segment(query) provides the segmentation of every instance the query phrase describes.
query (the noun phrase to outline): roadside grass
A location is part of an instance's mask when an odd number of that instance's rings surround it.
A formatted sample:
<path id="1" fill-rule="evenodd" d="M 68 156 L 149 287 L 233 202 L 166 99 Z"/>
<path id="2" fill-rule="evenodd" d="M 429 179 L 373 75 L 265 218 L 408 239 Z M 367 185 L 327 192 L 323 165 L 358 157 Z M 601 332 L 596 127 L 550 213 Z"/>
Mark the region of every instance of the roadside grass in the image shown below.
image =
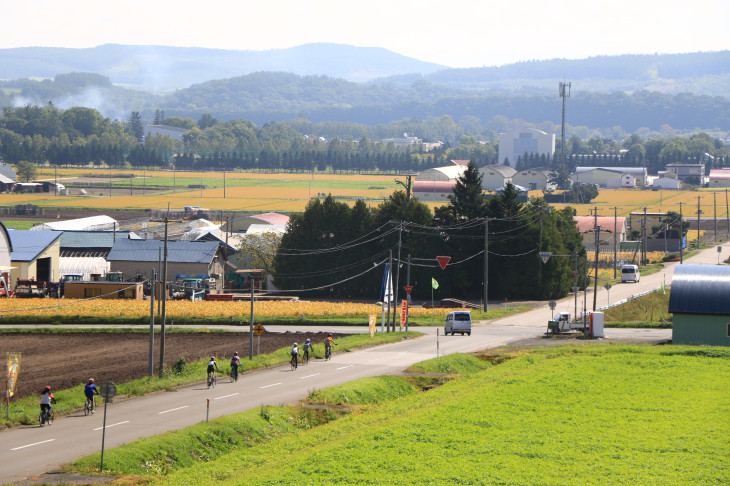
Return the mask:
<path id="1" fill-rule="evenodd" d="M 207 360 L 203 360 L 187 363 L 180 359 L 176 364 L 165 369 L 161 376 L 146 377 L 117 385 L 117 399 L 125 397 L 139 396 L 159 390 L 171 390 L 179 386 L 205 381 Z M 416 332 L 395 332 L 393 333 L 378 333 L 372 338 L 365 334 L 347 336 L 337 339 L 337 344 L 333 353 L 348 352 L 354 349 L 396 342 L 406 339 L 421 336 Z M 19 424 L 28 425 L 37 423 L 39 414 L 38 397 L 30 396 L 11 402 L 10 420 L 3 413 L 0 419 L 0 425 L 6 427 Z M 56 415 L 66 415 L 82 409 L 83 403 L 83 393 L 84 383 L 79 386 L 63 390 L 53 391 L 56 401 L 53 408 Z M 290 359 L 289 348 L 285 347 L 268 354 L 263 354 L 253 360 L 242 359 L 239 371 L 244 372 L 271 366 L 288 363 Z M 229 357 L 223 355 L 219 360 L 220 377 L 226 377 L 230 372 Z M 322 345 L 314 347 L 314 358 L 324 358 L 324 349 Z M 101 398 L 96 405 L 103 403 Z"/>
<path id="2" fill-rule="evenodd" d="M 663 328 L 671 328 L 672 314 L 668 312 L 668 305 L 670 294 L 670 290 L 654 292 L 629 301 L 621 305 L 606 310 L 604 314 L 605 327 L 635 328 L 640 327 Z"/>
<path id="3" fill-rule="evenodd" d="M 379 376 L 366 378 L 315 391 L 309 394 L 306 400 L 307 403 L 322 404 L 355 405 L 367 405 L 384 403 L 418 392 L 417 388 L 407 381 L 404 377 L 392 376 Z"/>
<path id="4" fill-rule="evenodd" d="M 462 375 L 470 374 L 487 369 L 493 365 L 490 362 L 480 359 L 473 355 L 456 353 L 420 362 L 409 367 L 407 371 L 413 372 L 430 373 L 440 373 Z"/>
<path id="5" fill-rule="evenodd" d="M 104 453 L 111 474 L 136 475 L 139 480 L 169 484 L 290 484 L 293 478 L 304 484 L 495 484 L 580 484 L 584 485 L 629 484 L 727 484 L 730 480 L 730 470 L 727 466 L 730 421 L 726 420 L 730 401 L 730 349 L 709 347 L 674 347 L 595 345 L 523 349 L 497 366 L 456 379 L 428 392 L 410 394 L 315 427 L 299 426 L 294 418 L 272 417 L 269 409 L 253 410 L 225 420 L 240 420 L 258 415 L 289 429 L 279 434 L 258 432 L 268 425 L 258 422 L 248 438 L 213 422 L 178 432 L 187 433 L 193 429 L 209 447 L 197 453 L 199 439 L 169 439 L 170 434 L 143 440 Z M 67 467 L 92 473 L 98 466 L 98 453 Z M 231 443 L 262 443 L 244 449 Z"/>

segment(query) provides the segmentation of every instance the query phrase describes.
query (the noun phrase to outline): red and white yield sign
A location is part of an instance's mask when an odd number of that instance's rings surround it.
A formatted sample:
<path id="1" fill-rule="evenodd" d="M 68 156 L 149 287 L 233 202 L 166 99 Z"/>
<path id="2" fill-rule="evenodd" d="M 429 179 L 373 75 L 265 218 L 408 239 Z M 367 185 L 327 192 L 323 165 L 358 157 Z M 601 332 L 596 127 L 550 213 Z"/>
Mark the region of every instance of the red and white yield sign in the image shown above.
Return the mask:
<path id="1" fill-rule="evenodd" d="M 410 294 L 413 288 L 413 286 L 404 286 L 404 290 L 406 291 L 407 295 L 411 295 Z"/>
<path id="2" fill-rule="evenodd" d="M 438 262 L 442 269 L 443 270 L 449 262 L 451 258 L 450 256 L 437 256 L 436 258 Z"/>

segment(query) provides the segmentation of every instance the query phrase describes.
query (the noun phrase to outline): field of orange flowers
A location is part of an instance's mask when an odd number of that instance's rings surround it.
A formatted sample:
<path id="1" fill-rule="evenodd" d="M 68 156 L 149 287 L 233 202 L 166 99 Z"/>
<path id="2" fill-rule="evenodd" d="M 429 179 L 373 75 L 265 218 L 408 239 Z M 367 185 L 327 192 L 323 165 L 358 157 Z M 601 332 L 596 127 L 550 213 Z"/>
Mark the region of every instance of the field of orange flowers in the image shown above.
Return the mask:
<path id="1" fill-rule="evenodd" d="M 112 321 L 144 322 L 149 319 L 150 307 L 149 301 L 116 299 L 95 299 L 85 300 L 63 299 L 1 299 L 0 304 L 0 318 L 14 320 L 18 317 L 29 318 L 38 317 L 45 321 L 56 317 L 66 323 L 77 319 L 81 322 L 92 322 L 97 318 L 99 322 Z M 365 323 L 370 314 L 380 315 L 382 307 L 375 304 L 336 302 L 299 301 L 295 302 L 257 301 L 254 307 L 255 318 L 302 319 L 321 317 L 330 318 L 340 317 L 351 318 L 362 317 Z M 250 301 L 235 301 L 231 302 L 209 301 L 198 302 L 182 301 L 168 301 L 166 305 L 167 321 L 188 322 L 203 322 L 207 319 L 213 321 L 248 322 L 251 310 Z M 427 316 L 443 316 L 444 309 L 411 308 L 410 313 L 412 317 Z"/>

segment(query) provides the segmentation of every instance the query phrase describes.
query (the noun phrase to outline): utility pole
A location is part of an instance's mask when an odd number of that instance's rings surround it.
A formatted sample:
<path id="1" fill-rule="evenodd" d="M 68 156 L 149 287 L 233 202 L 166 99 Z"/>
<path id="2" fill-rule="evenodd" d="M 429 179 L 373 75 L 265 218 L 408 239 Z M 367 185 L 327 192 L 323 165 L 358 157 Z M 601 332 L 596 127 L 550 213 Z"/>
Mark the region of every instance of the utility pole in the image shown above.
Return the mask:
<path id="1" fill-rule="evenodd" d="M 485 314 L 488 310 L 488 228 L 489 218 L 485 216 L 485 236 L 484 259 L 484 305 L 483 307 Z"/>
<path id="2" fill-rule="evenodd" d="M 149 345 L 149 351 L 148 374 L 149 377 L 153 376 L 154 371 L 153 366 L 154 337 L 154 326 L 155 322 L 154 315 L 155 297 L 157 282 L 157 276 L 155 271 L 153 267 L 152 274 L 150 300 L 150 322 Z"/>
<path id="3" fill-rule="evenodd" d="M 396 279 L 394 291 L 394 298 L 393 315 L 392 324 L 393 328 L 393 332 L 395 332 L 396 316 L 398 311 L 399 283 L 399 277 L 401 258 L 402 234 L 403 224 L 402 220 L 399 225 L 398 253 L 397 254 Z"/>
<path id="4" fill-rule="evenodd" d="M 699 251 L 700 247 L 700 219 L 701 211 L 700 200 L 701 196 L 698 196 L 697 218 L 698 227 L 697 228 L 697 248 Z"/>
<path id="5" fill-rule="evenodd" d="M 680 250 L 680 264 L 683 264 L 683 246 L 684 248 L 683 239 L 683 225 L 682 206 L 682 202 L 680 202 L 680 209 L 679 224 L 680 222 L 679 228 Z"/>
<path id="6" fill-rule="evenodd" d="M 160 337 L 160 361 L 159 372 L 161 376 L 164 369 L 165 347 L 166 315 L 167 285 L 167 278 L 168 246 L 168 217 L 166 214 L 165 221 L 165 232 L 164 239 L 163 262 L 162 309 L 161 336 Z M 168 215 L 169 213 L 169 206 L 168 208 Z"/>
<path id="7" fill-rule="evenodd" d="M 412 255 L 408 254 L 408 262 L 407 269 L 406 282 L 406 286 L 410 286 L 410 278 L 411 260 L 411 256 Z M 408 304 L 407 310 L 406 319 L 405 331 L 408 332 L 408 326 L 409 322 L 408 315 L 410 308 L 410 292 L 407 296 Z"/>
<path id="8" fill-rule="evenodd" d="M 727 235 L 727 239 L 730 239 L 730 205 L 728 202 L 728 191 L 727 187 L 725 192 L 726 200 L 726 221 Z"/>
<path id="9" fill-rule="evenodd" d="M 562 113 L 561 136 L 561 168 L 564 172 L 565 168 L 565 148 L 566 144 L 565 137 L 565 108 L 566 98 L 570 96 L 571 83 L 559 82 L 559 95 L 562 100 Z"/>
<path id="10" fill-rule="evenodd" d="M 387 327 L 387 332 L 391 332 L 390 329 L 390 317 L 391 303 L 393 296 L 390 291 L 390 289 L 392 286 L 392 263 L 393 259 L 392 254 L 392 248 L 389 252 L 388 274 L 386 278 L 386 285 L 385 294 L 387 297 L 387 314 L 388 318 Z"/>
<path id="11" fill-rule="evenodd" d="M 644 212 L 642 226 L 642 247 L 641 260 L 640 264 L 646 264 L 647 254 L 647 230 L 646 225 L 647 209 L 646 205 L 644 208 Z"/>
<path id="12" fill-rule="evenodd" d="M 600 239 L 600 235 L 601 227 L 596 224 L 595 230 L 596 234 L 595 239 L 596 250 L 595 254 L 594 273 L 594 289 L 593 312 L 596 308 L 597 297 L 598 275 L 599 249 Z"/>
<path id="13" fill-rule="evenodd" d="M 617 278 L 617 240 L 618 236 L 617 223 L 617 207 L 614 207 L 614 260 L 613 264 L 614 270 L 614 276 L 613 274 L 614 279 Z"/>
<path id="14" fill-rule="evenodd" d="M 714 224 L 714 242 L 717 243 L 717 213 L 716 196 L 716 192 L 713 192 L 713 206 L 714 210 L 713 214 Z"/>

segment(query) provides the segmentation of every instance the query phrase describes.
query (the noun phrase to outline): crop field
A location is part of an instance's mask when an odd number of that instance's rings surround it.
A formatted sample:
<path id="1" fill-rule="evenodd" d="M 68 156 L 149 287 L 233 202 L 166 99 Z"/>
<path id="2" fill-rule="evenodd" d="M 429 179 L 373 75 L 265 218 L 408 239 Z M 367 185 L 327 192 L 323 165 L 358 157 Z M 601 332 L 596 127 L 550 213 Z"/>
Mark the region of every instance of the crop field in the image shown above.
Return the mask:
<path id="1" fill-rule="evenodd" d="M 730 351 L 721 348 L 594 345 L 529 349 L 500 350 L 501 358 L 509 358 L 482 371 L 471 372 L 430 391 L 414 393 L 392 384 L 395 397 L 383 405 L 374 404 L 322 425 L 270 429 L 278 422 L 297 424 L 290 411 L 271 407 L 225 418 L 226 428 L 214 422 L 155 438 L 141 440 L 107 452 L 104 459 L 112 474 L 135 474 L 134 478 L 169 484 L 291 484 L 294 477 L 301 484 L 434 484 L 609 485 L 641 484 L 692 485 L 723 484 L 730 482 L 730 420 Z M 350 385 L 357 390 L 358 401 L 367 400 L 368 388 L 380 397 L 389 380 Z M 245 419 L 257 424 L 256 431 L 269 426 L 269 434 L 258 433 L 249 439 L 234 422 Z M 73 468 L 84 472 L 98 466 L 98 454 L 78 462 Z M 199 449 L 207 443 L 217 452 L 200 456 Z M 341 389 L 322 395 L 334 397 L 353 392 Z"/>
<path id="2" fill-rule="evenodd" d="M 57 319 L 59 322 L 149 322 L 150 301 L 122 299 L 0 299 L 0 318 L 6 321 L 18 322 L 20 318 L 27 317 L 33 322 Z M 269 301 L 256 301 L 254 308 L 256 319 L 270 319 L 274 318 L 294 321 L 323 318 L 362 318 L 362 325 L 367 323 L 369 314 L 381 315 L 382 307 L 375 304 L 340 302 L 299 301 L 293 302 Z M 166 313 L 168 321 L 177 323 L 223 321 L 234 323 L 244 322 L 248 325 L 251 311 L 250 302 L 246 300 L 229 302 L 217 301 L 192 302 L 184 300 L 173 300 L 166 303 Z M 430 309 L 413 307 L 409 312 L 410 318 L 429 317 L 443 318 L 447 311 L 439 308 Z M 495 317 L 501 316 L 500 311 L 496 310 L 489 314 Z M 522 308 L 513 308 L 512 312 L 522 310 Z"/>

